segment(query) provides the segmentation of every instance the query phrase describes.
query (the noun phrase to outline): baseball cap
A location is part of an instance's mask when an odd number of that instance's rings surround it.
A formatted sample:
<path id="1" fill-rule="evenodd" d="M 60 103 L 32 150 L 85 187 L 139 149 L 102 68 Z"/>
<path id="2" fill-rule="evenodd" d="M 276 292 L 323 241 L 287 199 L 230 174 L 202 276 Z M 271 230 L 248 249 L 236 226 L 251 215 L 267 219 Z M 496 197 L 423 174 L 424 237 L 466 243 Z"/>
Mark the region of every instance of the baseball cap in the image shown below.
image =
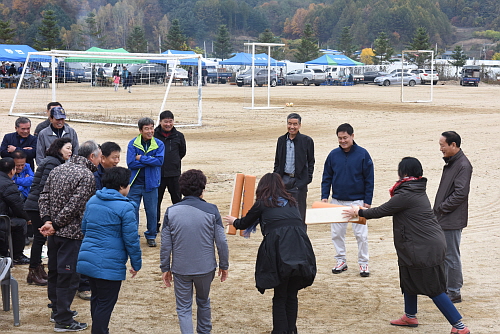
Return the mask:
<path id="1" fill-rule="evenodd" d="M 51 116 L 56 119 L 66 119 L 66 115 L 65 111 L 62 107 L 58 106 L 51 108 Z"/>

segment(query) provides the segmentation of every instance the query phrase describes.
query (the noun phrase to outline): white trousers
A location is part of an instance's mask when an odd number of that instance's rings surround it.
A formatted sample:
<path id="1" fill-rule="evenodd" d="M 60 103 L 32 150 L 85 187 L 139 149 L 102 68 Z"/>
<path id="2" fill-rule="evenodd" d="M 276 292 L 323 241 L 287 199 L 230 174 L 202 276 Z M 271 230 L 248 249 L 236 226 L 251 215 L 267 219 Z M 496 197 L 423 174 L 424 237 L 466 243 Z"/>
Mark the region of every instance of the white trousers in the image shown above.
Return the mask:
<path id="1" fill-rule="evenodd" d="M 358 244 L 358 264 L 368 264 L 369 259 L 368 244 L 368 226 L 366 225 L 351 223 L 353 232 Z M 346 261 L 346 256 L 345 237 L 348 223 L 331 223 L 331 231 L 332 241 L 337 253 L 334 258 L 338 261 Z M 343 201 L 332 198 L 331 203 L 334 204 L 347 206 L 356 205 L 363 206 L 364 204 L 363 200 L 349 201 Z"/>

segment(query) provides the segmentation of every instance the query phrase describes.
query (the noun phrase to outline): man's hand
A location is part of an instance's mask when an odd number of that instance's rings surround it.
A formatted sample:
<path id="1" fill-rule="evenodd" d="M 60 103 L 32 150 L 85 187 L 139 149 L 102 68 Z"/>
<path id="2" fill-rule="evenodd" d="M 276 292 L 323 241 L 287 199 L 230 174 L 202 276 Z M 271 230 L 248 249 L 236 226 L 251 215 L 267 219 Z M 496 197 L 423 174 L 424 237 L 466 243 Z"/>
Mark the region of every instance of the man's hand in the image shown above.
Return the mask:
<path id="1" fill-rule="evenodd" d="M 171 287 L 172 276 L 172 272 L 170 271 L 166 272 L 165 271 L 162 275 L 162 279 L 166 287 Z"/>
<path id="2" fill-rule="evenodd" d="M 137 271 L 133 268 L 132 268 L 128 270 L 130 271 L 129 272 L 132 274 L 131 278 L 133 278 L 137 275 L 138 271 Z"/>
<path id="3" fill-rule="evenodd" d="M 328 199 L 321 199 L 321 202 L 328 203 Z"/>
<path id="4" fill-rule="evenodd" d="M 222 283 L 223 282 L 227 279 L 228 275 L 228 270 L 219 269 L 218 276 L 221 277 L 220 279 Z"/>
<path id="5" fill-rule="evenodd" d="M 366 204 L 366 202 L 363 206 L 366 208 L 369 208 L 367 209 L 371 208 L 371 205 L 370 204 Z"/>
<path id="6" fill-rule="evenodd" d="M 8 145 L 7 147 L 7 151 L 10 153 L 14 152 L 17 148 L 16 146 L 12 145 Z"/>
<path id="7" fill-rule="evenodd" d="M 47 221 L 41 228 L 39 228 L 40 233 L 45 236 L 50 236 L 55 234 L 55 230 L 52 225 L 52 223 L 51 221 Z"/>
<path id="8" fill-rule="evenodd" d="M 27 150 L 31 150 L 34 148 L 30 147 L 25 147 L 23 149 Z"/>
<path id="9" fill-rule="evenodd" d="M 136 158 L 135 158 L 138 162 L 140 160 L 141 156 L 142 155 L 136 155 Z"/>

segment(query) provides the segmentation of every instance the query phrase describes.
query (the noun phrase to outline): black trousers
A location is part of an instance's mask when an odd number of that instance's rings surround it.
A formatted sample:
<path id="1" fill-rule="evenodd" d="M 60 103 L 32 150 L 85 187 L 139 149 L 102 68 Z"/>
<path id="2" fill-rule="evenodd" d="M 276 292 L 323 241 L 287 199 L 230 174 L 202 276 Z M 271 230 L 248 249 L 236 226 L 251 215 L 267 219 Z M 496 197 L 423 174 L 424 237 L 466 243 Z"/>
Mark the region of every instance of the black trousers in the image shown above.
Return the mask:
<path id="1" fill-rule="evenodd" d="M 65 238 L 57 236 L 48 236 L 48 255 L 49 259 L 48 266 L 48 297 L 52 304 L 52 309 L 54 313 L 54 318 L 57 323 L 69 324 L 73 322 L 73 313 L 70 309 L 73 300 L 79 283 L 80 276 L 76 271 L 76 267 L 78 255 L 82 241 L 73 239 Z"/>
<path id="2" fill-rule="evenodd" d="M 272 334 L 278 334 L 297 333 L 296 322 L 298 311 L 298 299 L 297 295 L 299 289 L 300 277 L 292 277 L 282 282 L 281 284 L 274 288 L 273 307 L 272 306 L 273 320 L 273 329 Z"/>
<path id="3" fill-rule="evenodd" d="M 303 189 L 300 189 L 295 186 L 296 178 L 292 178 L 287 175 L 283 175 L 282 179 L 285 185 L 286 189 L 297 201 L 300 214 L 304 223 L 305 223 L 305 219 L 307 204 L 307 193 L 308 189 L 306 185 Z"/>
<path id="4" fill-rule="evenodd" d="M 14 260 L 20 258 L 23 254 L 24 249 L 25 245 L 26 221 L 24 219 L 16 218 L 11 218 L 11 235 L 13 247 L 13 254 L 9 254 L 8 236 L 6 231 L 2 230 L 2 235 L 0 243 L 0 256 L 10 256 Z"/>
<path id="5" fill-rule="evenodd" d="M 168 189 L 170 196 L 172 204 L 175 204 L 181 201 L 181 194 L 179 184 L 179 175 L 174 177 L 162 177 L 160 185 L 158 189 L 158 197 L 157 214 L 157 218 L 158 222 L 162 221 L 163 216 L 161 213 L 161 205 L 166 189 Z"/>
<path id="6" fill-rule="evenodd" d="M 27 211 L 27 213 L 30 218 L 33 231 L 33 241 L 31 249 L 30 260 L 30 268 L 37 268 L 42 262 L 42 258 L 41 260 L 43 246 L 46 242 L 47 238 L 40 233 L 39 230 L 43 225 L 43 223 L 40 217 L 39 211 Z"/>
<path id="7" fill-rule="evenodd" d="M 109 334 L 109 328 L 108 328 L 112 312 L 117 301 L 122 281 L 114 281 L 88 277 L 92 293 L 91 301 L 90 302 L 91 306 L 92 328 L 91 334 Z"/>

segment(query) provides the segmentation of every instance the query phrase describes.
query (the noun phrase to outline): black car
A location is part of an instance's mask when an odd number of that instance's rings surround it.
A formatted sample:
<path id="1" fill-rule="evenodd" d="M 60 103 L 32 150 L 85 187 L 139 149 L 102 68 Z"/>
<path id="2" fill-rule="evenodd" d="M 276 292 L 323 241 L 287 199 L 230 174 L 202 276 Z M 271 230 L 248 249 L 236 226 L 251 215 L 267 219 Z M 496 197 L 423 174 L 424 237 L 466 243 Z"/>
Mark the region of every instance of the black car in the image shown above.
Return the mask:
<path id="1" fill-rule="evenodd" d="M 161 84 L 164 82 L 166 75 L 167 77 L 166 71 L 166 67 L 160 64 L 136 64 L 128 66 L 128 70 L 133 77 L 135 84 L 140 84 L 144 83 L 148 84 L 156 82 L 156 83 Z"/>
<path id="2" fill-rule="evenodd" d="M 374 83 L 374 80 L 376 77 L 383 76 L 387 75 L 387 73 L 378 71 L 368 71 L 370 72 L 365 72 L 363 75 L 363 82 L 366 83 Z"/>

